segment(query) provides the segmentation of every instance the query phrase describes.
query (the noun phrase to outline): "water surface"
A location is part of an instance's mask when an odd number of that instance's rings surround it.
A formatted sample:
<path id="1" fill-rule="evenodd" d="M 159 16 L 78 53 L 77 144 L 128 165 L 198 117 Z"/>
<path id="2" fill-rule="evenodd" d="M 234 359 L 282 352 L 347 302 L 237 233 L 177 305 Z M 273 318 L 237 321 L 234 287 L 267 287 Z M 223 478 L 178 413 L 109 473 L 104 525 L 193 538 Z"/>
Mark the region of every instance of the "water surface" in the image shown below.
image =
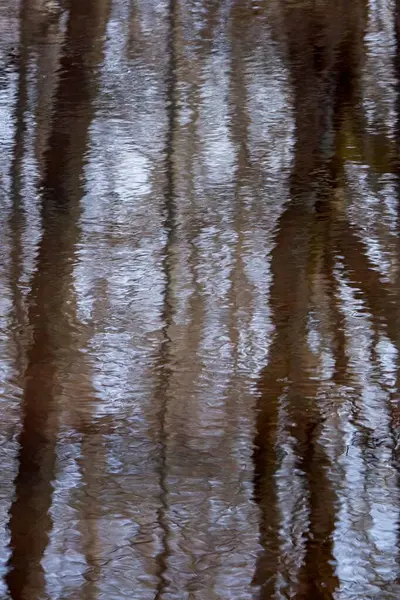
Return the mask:
<path id="1" fill-rule="evenodd" d="M 400 81 L 400 6 L 389 0 L 3 0 L 0 5 L 0 488 L 0 598 L 12 600 L 388 600 L 400 597 L 399 514 L 400 253 L 399 222 Z"/>

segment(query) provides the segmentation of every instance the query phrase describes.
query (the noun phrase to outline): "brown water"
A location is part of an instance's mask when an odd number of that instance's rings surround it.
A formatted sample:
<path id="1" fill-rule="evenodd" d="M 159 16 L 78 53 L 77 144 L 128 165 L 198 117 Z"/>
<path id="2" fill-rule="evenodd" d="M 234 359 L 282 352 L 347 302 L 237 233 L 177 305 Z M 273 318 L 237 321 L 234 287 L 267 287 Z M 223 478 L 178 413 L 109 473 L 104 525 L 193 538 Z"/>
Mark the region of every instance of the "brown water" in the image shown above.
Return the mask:
<path id="1" fill-rule="evenodd" d="M 400 597 L 399 511 L 400 403 L 400 178 L 400 7 L 392 0 L 3 0 L 0 4 L 0 459 L 0 598 L 15 600 L 329 600 L 388 600 Z"/>

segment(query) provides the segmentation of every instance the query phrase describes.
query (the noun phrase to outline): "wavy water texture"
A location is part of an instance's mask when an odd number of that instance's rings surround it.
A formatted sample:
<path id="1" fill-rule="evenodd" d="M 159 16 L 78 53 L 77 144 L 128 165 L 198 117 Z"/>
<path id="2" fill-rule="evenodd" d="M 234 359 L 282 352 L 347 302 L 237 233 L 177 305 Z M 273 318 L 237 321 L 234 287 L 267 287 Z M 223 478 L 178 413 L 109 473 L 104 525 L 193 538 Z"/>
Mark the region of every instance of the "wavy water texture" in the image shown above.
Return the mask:
<path id="1" fill-rule="evenodd" d="M 10 600 L 286 600 L 388 600 L 399 597 L 400 308 L 399 209 L 400 94 L 400 3 L 383 0 L 220 0 L 3 0 L 0 6 L 0 446 L 0 597 Z"/>

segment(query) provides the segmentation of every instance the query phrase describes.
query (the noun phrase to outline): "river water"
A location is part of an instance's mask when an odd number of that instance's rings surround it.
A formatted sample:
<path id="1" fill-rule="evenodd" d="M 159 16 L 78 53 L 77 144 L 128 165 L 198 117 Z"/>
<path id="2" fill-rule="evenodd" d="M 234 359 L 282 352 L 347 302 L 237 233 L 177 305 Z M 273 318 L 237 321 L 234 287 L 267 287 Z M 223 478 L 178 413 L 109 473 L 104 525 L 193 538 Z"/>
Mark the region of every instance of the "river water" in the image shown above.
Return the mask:
<path id="1" fill-rule="evenodd" d="M 1 0 L 0 13 L 0 599 L 19 600 L 388 600 L 400 597 L 399 525 L 400 385 L 400 6 L 387 0 Z"/>

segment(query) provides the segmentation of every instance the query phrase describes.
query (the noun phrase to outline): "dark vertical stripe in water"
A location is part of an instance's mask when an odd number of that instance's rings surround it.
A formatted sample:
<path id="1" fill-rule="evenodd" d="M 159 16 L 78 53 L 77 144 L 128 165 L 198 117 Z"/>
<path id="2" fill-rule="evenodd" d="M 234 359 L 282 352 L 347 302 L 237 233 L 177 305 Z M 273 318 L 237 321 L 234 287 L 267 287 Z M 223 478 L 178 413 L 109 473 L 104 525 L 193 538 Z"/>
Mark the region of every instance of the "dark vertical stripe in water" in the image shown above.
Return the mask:
<path id="1" fill-rule="evenodd" d="M 296 600 L 306 600 L 313 599 L 328 600 L 334 597 L 334 593 L 338 586 L 338 579 L 334 572 L 333 541 L 333 536 L 335 525 L 335 508 L 337 499 L 328 475 L 330 466 L 330 462 L 323 447 L 317 438 L 319 426 L 317 422 L 308 426 L 305 431 L 304 451 L 302 455 L 302 461 L 299 467 L 305 474 L 309 493 L 309 522 L 305 556 L 299 576 L 299 588 Z M 317 398 L 313 398 L 316 403 Z"/>
<path id="2" fill-rule="evenodd" d="M 28 352 L 22 406 L 23 423 L 20 437 L 19 468 L 15 483 L 15 499 L 10 512 L 11 554 L 6 582 L 12 599 L 38 598 L 44 588 L 44 577 L 41 561 L 47 542 L 47 532 L 50 526 L 48 511 L 50 505 L 52 492 L 51 483 L 54 471 L 54 439 L 52 418 L 54 414 L 50 407 L 51 390 L 54 371 L 51 351 L 46 351 L 46 333 L 45 318 L 36 304 L 40 303 L 41 285 L 37 275 L 33 282 L 30 298 L 29 323 L 32 328 L 32 346 Z M 16 131 L 12 171 L 13 198 L 12 229 L 14 238 L 13 251 L 14 279 L 14 307 L 17 318 L 21 319 L 19 284 L 19 275 L 21 268 L 16 265 L 21 261 L 21 247 L 18 241 L 21 235 L 23 207 L 21 205 L 21 166 L 24 154 L 25 136 L 25 114 L 27 102 L 27 77 L 29 12 L 31 8 L 29 0 L 25 0 L 21 5 L 20 27 L 19 76 L 16 121 Z M 39 267 L 41 259 L 39 254 Z"/>
<path id="3" fill-rule="evenodd" d="M 67 30 L 62 55 L 50 137 L 46 154 L 41 213 L 43 231 L 38 253 L 37 266 L 29 299 L 29 323 L 32 333 L 32 342 L 28 351 L 22 407 L 22 429 L 19 439 L 20 448 L 18 473 L 15 482 L 15 498 L 10 511 L 11 554 L 6 582 L 12 600 L 37 600 L 45 595 L 45 580 L 42 562 L 52 526 L 50 513 L 55 475 L 56 447 L 58 424 L 57 398 L 61 383 L 63 353 L 71 342 L 71 327 L 65 302 L 71 283 L 74 250 L 78 234 L 77 219 L 81 194 L 81 181 L 88 138 L 88 130 L 92 116 L 91 102 L 93 98 L 92 69 L 96 66 L 88 61 L 88 53 L 96 49 L 100 52 L 105 26 L 108 2 L 70 0 Z"/>
<path id="4" fill-rule="evenodd" d="M 29 14 L 29 0 L 22 0 L 19 17 L 20 27 L 20 40 L 18 54 L 18 77 L 17 100 L 15 114 L 15 130 L 11 174 L 12 213 L 10 218 L 11 250 L 11 270 L 14 316 L 14 330 L 16 334 L 17 358 L 17 370 L 20 374 L 24 367 L 24 358 L 22 330 L 26 326 L 20 287 L 19 282 L 22 270 L 22 244 L 23 216 L 22 195 L 23 161 L 26 129 L 27 89 L 27 83 L 29 52 L 28 18 Z"/>
<path id="5" fill-rule="evenodd" d="M 396 153 L 395 168 L 395 172 L 397 179 L 397 219 L 398 253 L 400 256 L 400 0 L 396 0 L 394 11 L 396 42 L 395 69 L 397 89 L 396 106 L 396 142 L 395 149 Z M 397 361 L 397 366 L 396 389 L 391 398 L 391 430 L 393 438 L 393 458 L 395 466 L 397 470 L 397 484 L 399 496 L 400 496 L 400 400 L 399 396 L 400 382 L 400 359 L 398 354 Z M 399 517 L 397 528 L 397 538 L 398 554 L 397 559 L 398 569 L 397 578 L 400 582 L 400 519 Z M 397 308 L 400 304 L 399 298 L 400 292 L 400 269 L 398 265 L 397 269 L 396 288 Z M 400 342 L 396 347 L 400 355 Z M 400 317 L 397 326 L 400 331 Z"/>
<path id="6" fill-rule="evenodd" d="M 292 574 L 282 571 L 285 567 L 280 554 L 280 508 L 277 503 L 276 475 L 280 462 L 278 440 L 291 439 L 298 472 L 302 474 L 307 497 L 308 524 L 304 524 L 305 555 L 296 584 L 296 599 L 332 599 L 339 580 L 334 572 L 333 539 L 337 499 L 328 476 L 329 460 L 325 450 L 318 440 L 322 418 L 318 404 L 316 376 L 313 372 L 313 359 L 307 345 L 307 321 L 311 306 L 310 290 L 314 268 L 313 248 L 322 246 L 322 269 L 332 269 L 334 262 L 327 226 L 333 194 L 336 143 L 335 138 L 336 115 L 343 101 L 348 101 L 349 94 L 342 89 L 355 76 L 353 63 L 358 53 L 351 44 L 360 40 L 353 29 L 352 8 L 342 12 L 338 6 L 326 16 L 312 7 L 298 9 L 293 8 L 285 14 L 294 101 L 296 140 L 292 171 L 290 200 L 278 223 L 275 247 L 272 254 L 272 270 L 271 304 L 275 331 L 266 366 L 261 378 L 254 452 L 255 496 L 261 511 L 260 537 L 264 550 L 258 562 L 255 579 L 261 590 L 259 599 L 268 600 L 274 597 L 279 572 L 288 586 Z M 339 336 L 335 353 L 337 369 L 342 370 L 346 363 L 343 346 L 344 340 Z M 331 295 L 335 293 L 333 272 L 325 272 L 324 276 L 330 281 Z M 279 410 L 284 405 L 285 423 Z"/>
<path id="7" fill-rule="evenodd" d="M 166 183 L 165 187 L 164 226 L 166 241 L 164 250 L 163 265 L 165 284 L 163 298 L 162 320 L 163 324 L 162 337 L 160 351 L 160 377 L 156 400 L 159 404 L 158 416 L 159 438 L 159 469 L 160 507 L 158 511 L 158 520 L 161 536 L 161 548 L 157 557 L 158 573 L 157 571 L 158 582 L 155 594 L 155 600 L 161 600 L 167 585 L 166 575 L 168 566 L 169 549 L 168 500 L 168 483 L 167 445 L 168 439 L 166 428 L 171 368 L 169 329 L 173 321 L 172 256 L 174 244 L 176 224 L 175 190 L 174 181 L 174 144 L 176 124 L 177 80 L 176 38 L 177 0 L 170 0 L 168 12 L 168 36 L 167 41 L 168 63 L 166 74 L 166 107 L 167 115 L 165 147 L 165 173 Z"/>

